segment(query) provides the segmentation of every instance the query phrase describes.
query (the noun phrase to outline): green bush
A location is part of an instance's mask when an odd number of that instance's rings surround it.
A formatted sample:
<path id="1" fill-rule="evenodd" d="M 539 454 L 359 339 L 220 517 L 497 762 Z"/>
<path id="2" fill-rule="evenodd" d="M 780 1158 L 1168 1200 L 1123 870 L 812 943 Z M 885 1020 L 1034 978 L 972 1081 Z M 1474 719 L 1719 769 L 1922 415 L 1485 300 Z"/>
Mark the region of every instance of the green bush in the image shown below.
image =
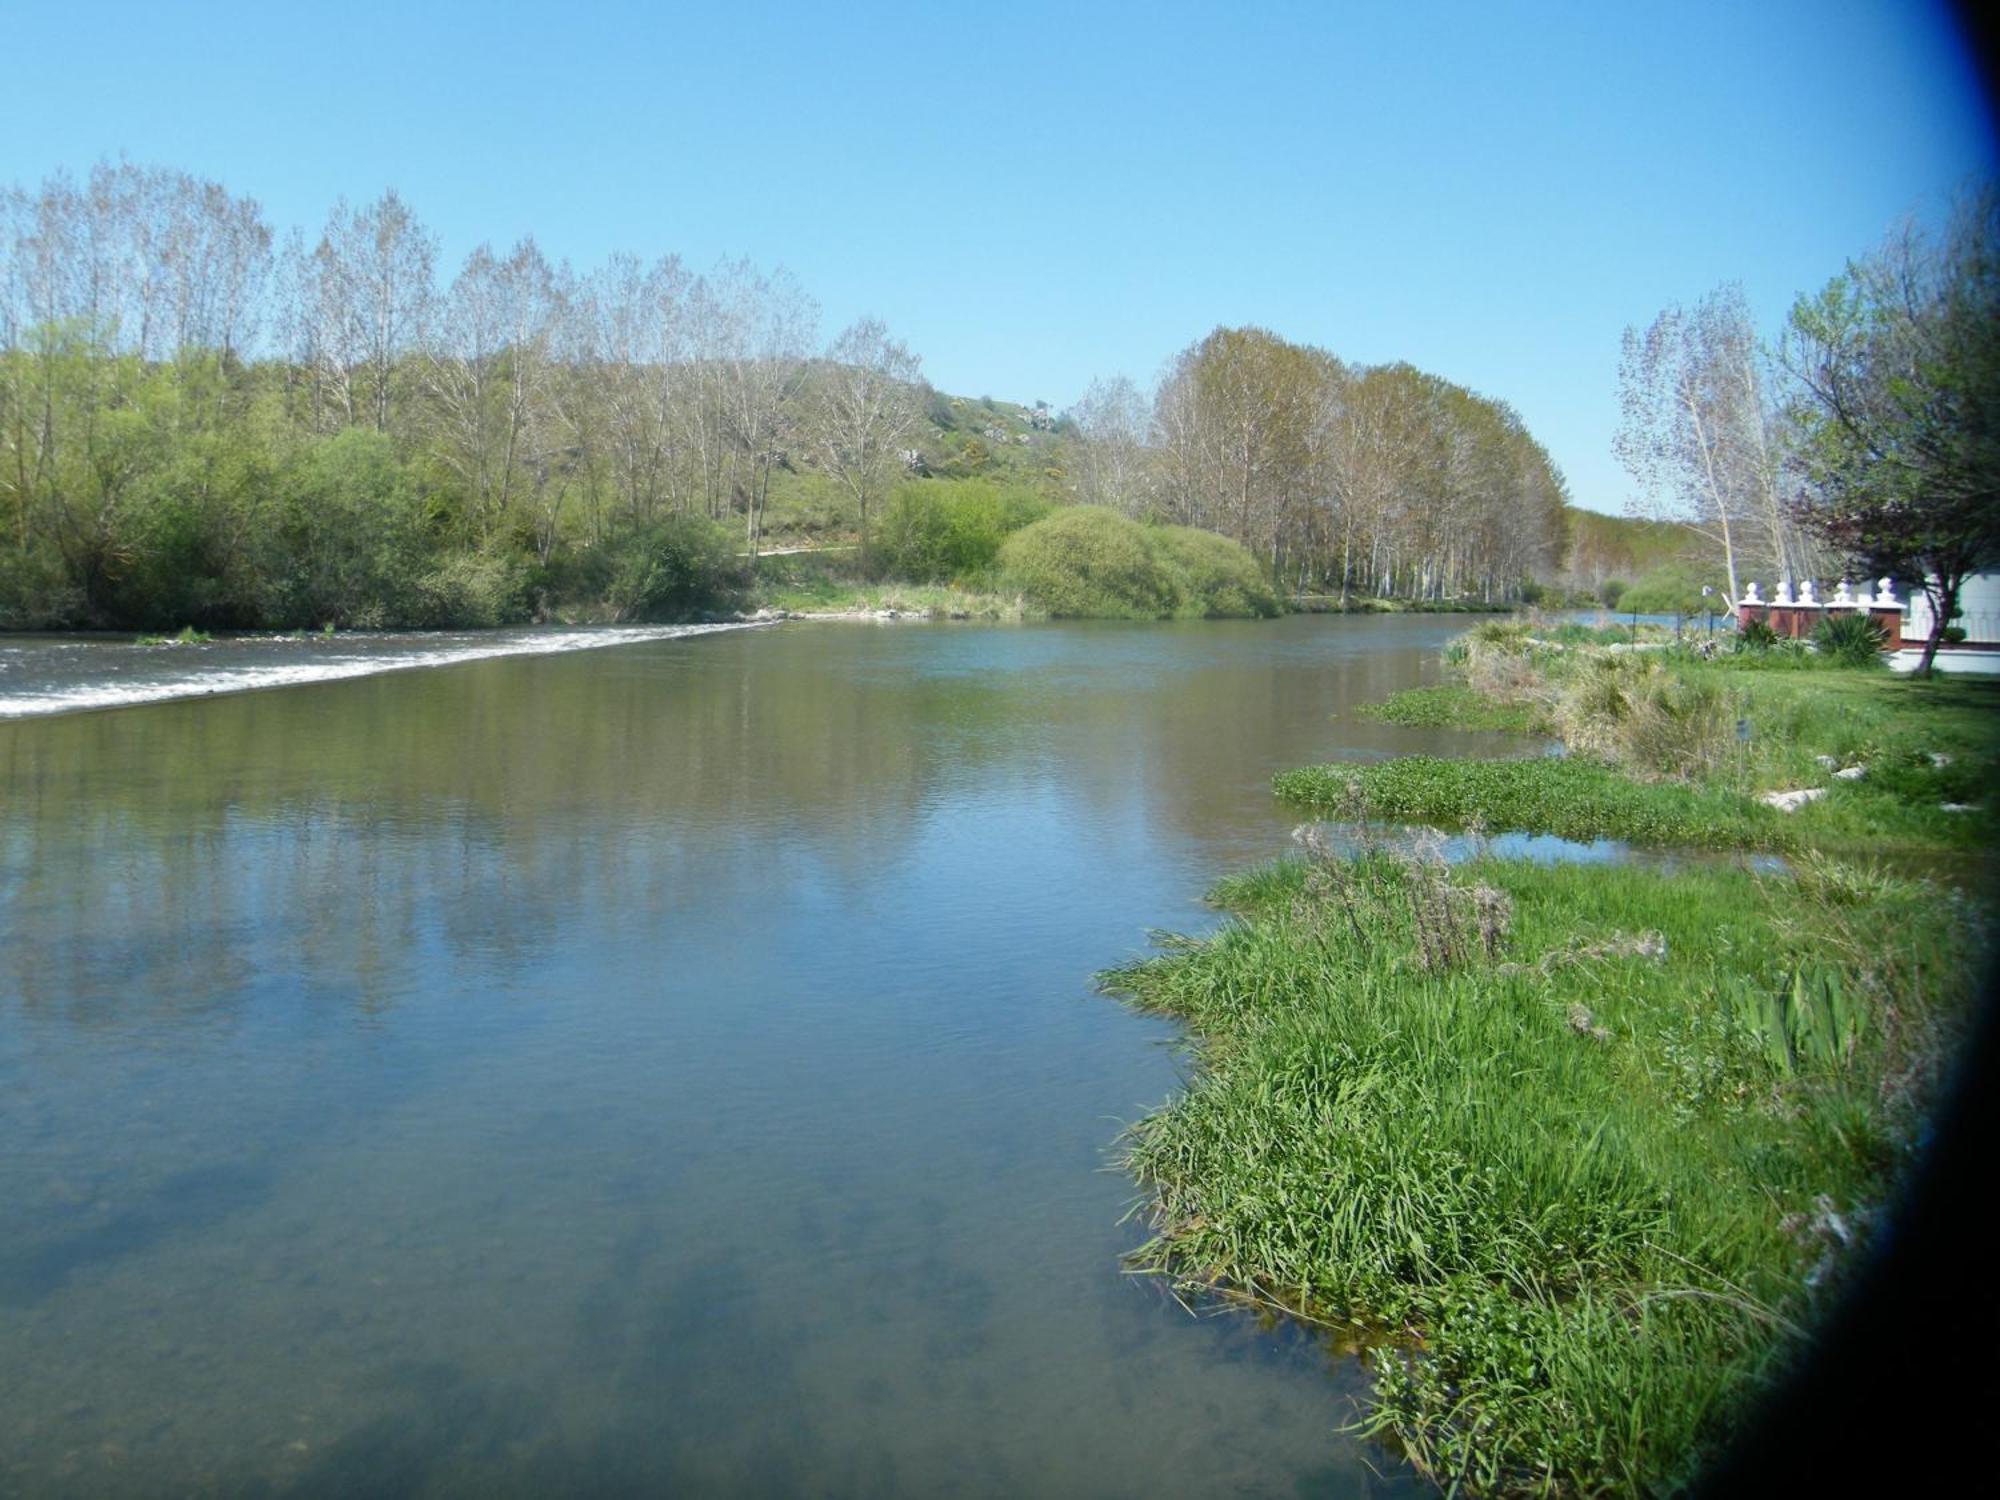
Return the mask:
<path id="1" fill-rule="evenodd" d="M 25 548 L 0 544 L 0 630 L 34 630 L 55 628 L 80 623 L 85 609 L 81 591 L 68 578 L 59 555 L 54 548 L 34 545 Z"/>
<path id="2" fill-rule="evenodd" d="M 423 513 L 425 497 L 418 475 L 400 459 L 389 436 L 351 429 L 331 438 L 318 439 L 290 458 L 276 476 L 275 524 L 264 533 L 262 617 L 274 624 L 297 627 L 332 623 L 376 628 L 395 623 L 418 578 L 435 566 Z"/>
<path id="3" fill-rule="evenodd" d="M 1819 624 L 1812 635 L 1813 644 L 1822 655 L 1846 665 L 1870 665 L 1880 662 L 1885 638 L 1882 630 L 1869 614 L 1856 612 L 1829 613 Z"/>
<path id="4" fill-rule="evenodd" d="M 1078 506 L 1062 509 L 1015 534 L 1002 546 L 998 559 L 1002 584 L 1058 618 L 1209 618 L 1270 616 L 1279 612 L 1278 602 L 1247 551 L 1225 538 L 1184 528 L 1145 526 L 1103 507 Z"/>
<path id="5" fill-rule="evenodd" d="M 1272 618 L 1283 612 L 1280 601 L 1251 555 L 1237 543 L 1214 533 L 1187 527 L 1167 526 L 1153 528 L 1151 541 L 1173 575 L 1187 612 L 1197 612 L 1207 618 Z"/>
<path id="6" fill-rule="evenodd" d="M 518 622 L 528 617 L 528 570 L 522 558 L 505 554 L 460 554 L 450 555 L 439 567 L 417 578 L 412 595 L 402 609 L 402 623 L 433 628 L 453 627 L 484 628 Z"/>
<path id="7" fill-rule="evenodd" d="M 1737 644 L 1739 649 L 1759 652 L 1768 651 L 1777 644 L 1779 637 L 1767 621 L 1760 617 L 1752 617 L 1744 621 L 1739 630 Z"/>
<path id="8" fill-rule="evenodd" d="M 1162 567 L 1144 527 L 1107 508 L 1082 506 L 1061 510 L 1013 535 L 1002 547 L 998 558 L 1003 582 L 1058 618 L 1160 618 L 1172 615 L 1179 602 L 1173 580 Z"/>
<path id="9" fill-rule="evenodd" d="M 1688 564 L 1674 563 L 1654 569 L 1623 590 L 1618 597 L 1618 608 L 1625 613 L 1695 615 L 1703 613 L 1709 604 L 1701 592 L 1705 579 L 1698 570 Z"/>
<path id="10" fill-rule="evenodd" d="M 978 480 L 908 480 L 894 487 L 885 502 L 872 539 L 873 564 L 879 575 L 917 583 L 967 581 L 991 569 L 1006 537 L 1046 515 L 1049 503 L 1029 489 Z"/>
<path id="11" fill-rule="evenodd" d="M 734 605 L 746 581 L 735 551 L 732 531 L 702 516 L 672 516 L 625 532 L 609 542 L 610 564 L 606 599 L 619 620 L 675 620 Z"/>
<path id="12" fill-rule="evenodd" d="M 1623 580 L 1612 578 L 1604 581 L 1598 591 L 1598 597 L 1607 609 L 1616 609 L 1627 586 Z"/>

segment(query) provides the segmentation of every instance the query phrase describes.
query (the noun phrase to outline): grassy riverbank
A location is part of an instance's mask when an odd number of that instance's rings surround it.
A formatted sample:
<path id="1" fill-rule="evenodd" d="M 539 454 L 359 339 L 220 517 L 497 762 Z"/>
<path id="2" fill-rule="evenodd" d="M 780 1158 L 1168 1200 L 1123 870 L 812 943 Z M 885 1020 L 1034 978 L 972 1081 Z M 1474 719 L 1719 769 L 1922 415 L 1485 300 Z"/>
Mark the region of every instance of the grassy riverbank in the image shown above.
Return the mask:
<path id="1" fill-rule="evenodd" d="M 1358 1338 L 1377 1381 L 1363 1425 L 1398 1442 L 1439 1481 L 1485 1492 L 1660 1492 L 1687 1478 L 1730 1437 L 1827 1308 L 1912 1156 L 1920 1123 L 1972 1003 L 1984 916 L 1979 900 L 1945 884 L 1893 874 L 1860 853 L 1869 845 L 1965 859 L 1991 811 L 1941 812 L 1946 799 L 1991 799 L 1991 693 L 1858 671 L 1765 672 L 1691 659 L 1605 665 L 1586 651 L 1521 646 L 1504 672 L 1474 648 L 1464 688 L 1402 700 L 1421 722 L 1527 719 L 1572 745 L 1569 756 L 1502 761 L 1414 760 L 1302 770 L 1277 779 L 1286 799 L 1345 824 L 1345 851 L 1308 829 L 1306 856 L 1224 881 L 1214 898 L 1236 916 L 1221 932 L 1105 975 L 1109 989 L 1187 1023 L 1202 1063 L 1189 1089 L 1131 1132 L 1128 1164 L 1147 1189 L 1154 1232 L 1138 1263 L 1193 1285 L 1286 1308 Z M 1444 823 L 1790 853 L 1787 870 L 1759 872 L 1713 857 L 1656 865 L 1547 865 L 1484 856 L 1448 869 L 1434 835 L 1384 832 L 1383 823 Z M 1678 774 L 1658 764 L 1659 742 L 1691 729 L 1626 730 L 1636 715 L 1722 704 L 1720 734 L 1696 732 Z M 1812 771 L 1828 793 L 1799 813 L 1780 813 L 1754 796 Z"/>

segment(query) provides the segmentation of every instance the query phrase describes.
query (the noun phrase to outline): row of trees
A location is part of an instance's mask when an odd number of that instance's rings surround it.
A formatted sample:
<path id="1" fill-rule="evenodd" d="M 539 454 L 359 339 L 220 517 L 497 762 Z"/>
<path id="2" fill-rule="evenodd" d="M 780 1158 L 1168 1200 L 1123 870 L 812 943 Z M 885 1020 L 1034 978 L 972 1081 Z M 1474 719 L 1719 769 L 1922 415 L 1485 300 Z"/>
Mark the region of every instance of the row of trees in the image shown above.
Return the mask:
<path id="1" fill-rule="evenodd" d="M 604 600 L 617 580 L 663 577 L 658 546 L 714 555 L 692 523 L 734 526 L 740 552 L 757 554 L 774 494 L 809 473 L 858 534 L 864 568 L 882 499 L 921 449 L 943 474 L 991 457 L 952 403 L 923 385 L 920 360 L 871 318 L 820 344 L 817 307 L 792 277 L 735 260 L 698 274 L 676 259 L 617 255 L 583 271 L 548 259 L 530 237 L 505 250 L 481 244 L 447 277 L 436 238 L 395 191 L 366 204 L 337 203 L 317 233 L 274 231 L 256 202 L 189 173 L 121 162 L 0 194 L 0 623 L 133 624 L 442 623 L 524 617 L 564 600 Z M 1359 367 L 1256 328 L 1221 328 L 1180 354 L 1150 396 L 1124 380 L 1097 383 L 1065 422 L 1038 410 L 1027 434 L 986 433 L 1047 495 L 1226 534 L 1248 547 L 1284 589 L 1424 597 L 1508 598 L 1558 557 L 1564 512 L 1562 479 L 1511 409 L 1404 365 Z"/>
<path id="2" fill-rule="evenodd" d="M 1896 577 L 1930 594 L 1934 627 L 1921 667 L 1927 671 L 1967 575 L 2000 564 L 2000 200 L 1989 187 L 1960 201 L 1941 234 L 1906 225 L 1815 293 L 1797 299 L 1776 342 L 1761 340 L 1740 287 L 1721 286 L 1691 308 L 1669 307 L 1645 331 L 1626 330 L 1620 374 L 1623 420 L 1614 448 L 1641 487 L 1640 511 L 1683 522 L 1706 541 L 1734 600 L 1754 568 L 1790 582 L 1835 568 Z"/>
<path id="3" fill-rule="evenodd" d="M 1084 499 L 1167 521 L 1216 531 L 1242 542 L 1291 590 L 1436 599 L 1473 595 L 1489 601 L 1515 596 L 1524 580 L 1546 574 L 1560 557 L 1567 493 L 1560 473 L 1511 408 L 1404 364 L 1361 367 L 1257 328 L 1218 328 L 1174 359 L 1149 400 L 1125 378 L 1096 382 L 1072 414 L 1079 437 L 1078 486 Z"/>
<path id="4" fill-rule="evenodd" d="M 856 323 L 820 350 L 817 307 L 792 278 L 738 260 L 696 275 L 671 256 L 650 262 L 619 255 L 584 273 L 549 261 L 530 238 L 503 252 L 480 245 L 448 282 L 440 281 L 438 242 L 394 191 L 367 205 L 337 204 L 318 236 L 276 236 L 256 203 L 187 173 L 120 163 L 0 194 L 0 518 L 13 545 L 10 576 L 17 591 L 39 581 L 72 597 L 53 614 L 106 622 L 158 613 L 157 575 L 199 575 L 208 587 L 175 603 L 219 624 L 298 619 L 301 610 L 351 613 L 352 600 L 270 574 L 274 566 L 309 572 L 315 552 L 378 553 L 389 542 L 429 558 L 503 556 L 545 573 L 656 528 L 667 517 L 731 519 L 754 554 L 777 470 L 812 463 L 839 482 L 864 516 L 923 412 L 919 362 L 874 319 Z M 358 433 L 381 441 L 345 443 L 335 466 L 369 468 L 380 486 L 346 535 L 324 501 L 286 504 L 328 461 L 328 445 Z"/>

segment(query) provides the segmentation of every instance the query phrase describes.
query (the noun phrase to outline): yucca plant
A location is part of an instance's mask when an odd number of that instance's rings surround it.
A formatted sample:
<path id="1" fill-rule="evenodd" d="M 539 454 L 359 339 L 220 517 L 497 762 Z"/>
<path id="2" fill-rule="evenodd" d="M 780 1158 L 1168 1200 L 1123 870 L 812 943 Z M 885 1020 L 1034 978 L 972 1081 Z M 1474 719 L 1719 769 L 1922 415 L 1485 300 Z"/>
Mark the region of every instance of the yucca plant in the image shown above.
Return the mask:
<path id="1" fill-rule="evenodd" d="M 1831 614 L 1818 625 L 1812 637 L 1816 649 L 1823 655 L 1847 665 L 1870 665 L 1879 661 L 1885 638 L 1883 630 L 1868 614 L 1856 613 Z"/>

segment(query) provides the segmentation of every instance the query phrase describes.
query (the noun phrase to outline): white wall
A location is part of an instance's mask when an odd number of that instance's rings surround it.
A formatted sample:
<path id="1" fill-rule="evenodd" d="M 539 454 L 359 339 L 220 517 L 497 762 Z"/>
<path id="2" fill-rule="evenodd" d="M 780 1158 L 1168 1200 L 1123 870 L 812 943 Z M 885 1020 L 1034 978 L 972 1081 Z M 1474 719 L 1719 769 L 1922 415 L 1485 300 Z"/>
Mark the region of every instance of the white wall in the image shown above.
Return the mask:
<path id="1" fill-rule="evenodd" d="M 2000 645 L 2000 573 L 1982 573 L 1967 578 L 1960 595 L 1961 617 L 1954 622 L 1965 628 L 1968 642 Z M 1928 638 L 1932 624 L 1932 611 L 1927 597 L 1919 590 L 1911 599 L 1903 632 L 1905 639 L 1920 641 Z"/>

